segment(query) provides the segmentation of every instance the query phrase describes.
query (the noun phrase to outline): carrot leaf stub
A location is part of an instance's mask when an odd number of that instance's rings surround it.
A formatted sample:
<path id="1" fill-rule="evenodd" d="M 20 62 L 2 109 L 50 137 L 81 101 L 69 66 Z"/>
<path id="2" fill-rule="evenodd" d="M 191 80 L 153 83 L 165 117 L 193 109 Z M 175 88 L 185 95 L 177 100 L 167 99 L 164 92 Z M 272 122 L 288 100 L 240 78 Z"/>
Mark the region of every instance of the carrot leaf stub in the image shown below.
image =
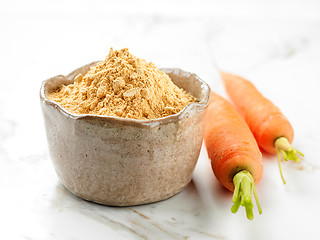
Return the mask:
<path id="1" fill-rule="evenodd" d="M 260 204 L 255 186 L 254 180 L 251 174 L 247 170 L 243 170 L 239 172 L 234 176 L 233 181 L 235 187 L 232 200 L 234 204 L 233 205 L 231 209 L 232 213 L 236 213 L 239 209 L 240 205 L 245 207 L 247 218 L 251 220 L 253 219 L 253 213 L 252 192 L 253 192 L 258 209 L 260 214 L 262 213 L 262 209 Z"/>
<path id="2" fill-rule="evenodd" d="M 286 137 L 278 137 L 274 143 L 275 147 L 277 151 L 278 165 L 281 177 L 284 184 L 286 184 L 286 182 L 283 175 L 281 165 L 281 153 L 285 161 L 292 160 L 296 162 L 300 162 L 300 158 L 297 156 L 299 155 L 303 157 L 304 156 L 303 153 L 298 150 L 292 146 L 291 145 Z"/>

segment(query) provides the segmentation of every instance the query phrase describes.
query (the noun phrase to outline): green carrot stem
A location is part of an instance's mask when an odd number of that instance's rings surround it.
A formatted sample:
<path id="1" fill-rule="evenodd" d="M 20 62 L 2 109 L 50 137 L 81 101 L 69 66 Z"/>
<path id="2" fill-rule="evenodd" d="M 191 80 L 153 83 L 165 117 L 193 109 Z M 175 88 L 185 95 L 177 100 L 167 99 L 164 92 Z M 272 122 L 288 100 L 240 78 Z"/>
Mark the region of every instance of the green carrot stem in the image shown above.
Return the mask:
<path id="1" fill-rule="evenodd" d="M 281 157 L 280 150 L 277 149 L 277 154 L 278 162 L 278 166 L 280 173 L 281 178 L 284 184 L 286 184 L 286 182 L 283 175 L 281 164 Z"/>
<path id="2" fill-rule="evenodd" d="M 253 210 L 252 196 L 251 198 L 252 192 L 253 192 L 258 209 L 260 214 L 262 213 L 262 209 L 260 204 L 255 186 L 254 180 L 252 176 L 249 171 L 243 170 L 239 172 L 234 176 L 233 181 L 235 187 L 232 200 L 234 204 L 233 205 L 231 209 L 232 212 L 235 213 L 237 212 L 240 206 L 240 205 L 245 207 L 247 218 L 251 220 L 253 219 Z"/>
<path id="3" fill-rule="evenodd" d="M 300 158 L 298 157 L 299 155 L 303 157 L 305 155 L 304 154 L 295 148 L 289 143 L 288 139 L 284 137 L 279 137 L 281 138 L 277 138 L 274 144 L 277 151 L 278 165 L 280 173 L 280 175 L 284 184 L 286 184 L 286 182 L 284 178 L 281 166 L 281 156 L 282 154 L 283 158 L 285 161 L 292 160 L 296 162 L 300 162 Z"/>

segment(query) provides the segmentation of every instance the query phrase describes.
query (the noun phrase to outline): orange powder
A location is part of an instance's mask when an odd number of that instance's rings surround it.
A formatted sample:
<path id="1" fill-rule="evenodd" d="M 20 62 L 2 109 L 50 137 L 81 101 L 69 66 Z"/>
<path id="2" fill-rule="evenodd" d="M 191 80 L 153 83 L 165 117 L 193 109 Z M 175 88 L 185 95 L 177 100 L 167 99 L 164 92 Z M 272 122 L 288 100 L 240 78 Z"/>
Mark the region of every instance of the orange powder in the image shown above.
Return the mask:
<path id="1" fill-rule="evenodd" d="M 171 80 L 168 75 L 161 71 L 152 63 L 148 63 L 144 60 L 140 59 L 129 53 L 128 49 L 122 49 L 116 52 L 111 48 L 109 54 L 104 61 L 100 62 L 89 70 L 84 76 L 80 75 L 76 76 L 73 83 L 62 87 L 49 95 L 49 98 L 57 102 L 71 112 L 79 114 L 89 114 L 115 116 L 124 118 L 143 119 L 152 119 L 164 117 L 173 114 L 177 113 L 192 101 L 197 101 L 194 97 L 175 85 Z"/>

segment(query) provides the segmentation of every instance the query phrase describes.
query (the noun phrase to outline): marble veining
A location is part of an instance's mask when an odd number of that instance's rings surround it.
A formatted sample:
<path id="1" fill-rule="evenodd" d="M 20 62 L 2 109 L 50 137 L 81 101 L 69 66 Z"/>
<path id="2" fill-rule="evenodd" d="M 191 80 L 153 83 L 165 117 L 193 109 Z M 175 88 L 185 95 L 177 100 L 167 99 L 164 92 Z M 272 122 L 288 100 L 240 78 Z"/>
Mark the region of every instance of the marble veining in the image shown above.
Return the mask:
<path id="1" fill-rule="evenodd" d="M 1 71 L 0 86 L 0 239 L 58 240 L 111 239 L 180 239 L 184 240 L 213 239 L 267 240 L 272 239 L 319 239 L 318 221 L 320 210 L 320 162 L 317 154 L 320 150 L 320 109 L 318 105 L 320 101 L 320 27 L 319 2 L 314 0 L 294 1 L 223 1 L 163 1 L 151 4 L 147 1 L 119 1 L 97 7 L 93 2 L 73 1 L 54 3 L 34 0 L 26 2 L 10 1 L 0 8 L 0 67 Z M 249 79 L 269 98 L 276 103 L 290 120 L 295 130 L 294 145 L 306 155 L 301 163 L 288 162 L 282 163 L 287 185 L 282 184 L 277 167 L 276 157 L 263 153 L 264 163 L 264 174 L 257 188 L 263 210 L 260 216 L 254 206 L 254 221 L 247 221 L 243 208 L 236 215 L 230 212 L 232 194 L 221 187 L 213 176 L 205 148 L 203 147 L 191 182 L 182 192 L 167 200 L 147 205 L 126 207 L 109 207 L 89 202 L 76 197 L 63 187 L 56 175 L 49 157 L 39 99 L 39 90 L 42 80 L 60 73 L 67 74 L 73 69 L 95 60 L 104 58 L 110 46 L 116 48 L 127 47 L 136 55 L 152 61 L 160 67 L 176 67 L 195 73 L 209 84 L 212 89 L 226 96 L 218 74 L 219 69 L 241 74 Z"/>

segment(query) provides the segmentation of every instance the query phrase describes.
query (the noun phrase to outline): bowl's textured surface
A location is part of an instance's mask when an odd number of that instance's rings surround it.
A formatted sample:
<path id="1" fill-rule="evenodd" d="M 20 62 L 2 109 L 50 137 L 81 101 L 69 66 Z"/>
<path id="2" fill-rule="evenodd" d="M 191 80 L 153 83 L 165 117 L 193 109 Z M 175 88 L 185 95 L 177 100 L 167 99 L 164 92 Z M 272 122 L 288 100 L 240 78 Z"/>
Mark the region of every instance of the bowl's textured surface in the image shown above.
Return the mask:
<path id="1" fill-rule="evenodd" d="M 199 79 L 196 75 L 177 69 L 161 69 L 168 74 L 175 84 L 194 95 L 199 101 L 190 104 L 177 114 L 154 120 L 137 120 L 106 116 L 82 115 L 71 113 L 55 102 L 47 98 L 48 94 L 63 84 L 72 83 L 75 76 L 80 73 L 85 74 L 94 63 L 91 63 L 76 70 L 67 76 L 60 75 L 44 81 L 41 87 L 40 96 L 50 154 L 57 174 L 64 186 L 74 194 L 87 200 L 103 204 L 117 206 L 125 206 L 143 204 L 163 200 L 172 196 L 179 192 L 189 183 L 200 152 L 203 134 L 203 118 L 210 94 L 210 89 L 206 83 Z"/>

